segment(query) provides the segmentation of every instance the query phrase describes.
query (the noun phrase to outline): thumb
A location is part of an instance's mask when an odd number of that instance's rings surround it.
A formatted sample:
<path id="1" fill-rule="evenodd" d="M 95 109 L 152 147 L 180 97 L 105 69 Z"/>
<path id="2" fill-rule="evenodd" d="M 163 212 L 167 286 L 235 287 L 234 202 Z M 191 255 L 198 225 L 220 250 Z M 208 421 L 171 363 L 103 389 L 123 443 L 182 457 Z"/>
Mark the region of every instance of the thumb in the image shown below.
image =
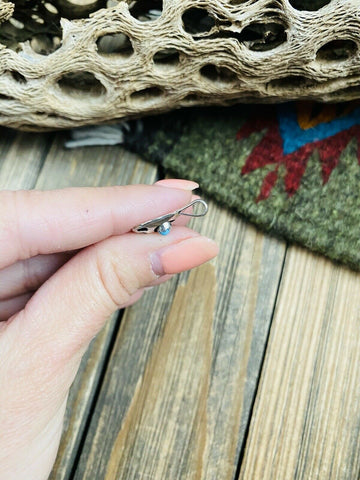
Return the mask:
<path id="1" fill-rule="evenodd" d="M 139 290 L 158 281 L 161 276 L 175 273 L 192 268 L 214 257 L 217 253 L 217 244 L 185 227 L 174 227 L 170 235 L 165 237 L 156 234 L 140 235 L 129 233 L 104 240 L 81 251 L 56 272 L 36 293 L 21 312 L 11 319 L 8 328 L 15 327 L 17 334 L 17 344 L 23 346 L 27 352 L 40 352 L 41 357 L 47 359 L 45 369 L 60 369 L 69 359 L 81 356 L 90 341 L 99 331 L 110 314 L 133 298 Z M 34 362 L 39 361 L 39 353 L 34 358 Z M 34 365 L 34 369 L 39 373 L 38 365 Z M 32 362 L 30 353 L 27 360 Z"/>

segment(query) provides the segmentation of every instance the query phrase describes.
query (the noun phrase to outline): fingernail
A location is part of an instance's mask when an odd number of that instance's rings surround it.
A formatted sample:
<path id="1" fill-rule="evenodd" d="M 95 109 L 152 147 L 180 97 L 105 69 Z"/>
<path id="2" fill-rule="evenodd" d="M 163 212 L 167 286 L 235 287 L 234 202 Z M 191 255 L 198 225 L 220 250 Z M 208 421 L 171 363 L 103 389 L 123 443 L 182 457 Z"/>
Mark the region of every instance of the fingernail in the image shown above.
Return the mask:
<path id="1" fill-rule="evenodd" d="M 176 244 L 165 247 L 152 253 L 151 258 L 152 268 L 155 274 L 159 276 L 166 274 L 173 274 L 188 270 L 198 266 L 208 261 L 216 256 L 218 252 L 218 246 L 214 241 L 205 237 L 200 236 L 198 237 L 189 238 Z"/>
<path id="2" fill-rule="evenodd" d="M 199 195 L 193 194 L 191 198 L 191 201 L 193 201 L 201 198 Z"/>
<path id="3" fill-rule="evenodd" d="M 195 182 L 182 179 L 163 179 L 163 180 L 156 181 L 154 185 L 166 187 L 171 188 L 176 188 L 186 190 L 193 190 L 197 188 L 199 188 L 199 184 Z"/>

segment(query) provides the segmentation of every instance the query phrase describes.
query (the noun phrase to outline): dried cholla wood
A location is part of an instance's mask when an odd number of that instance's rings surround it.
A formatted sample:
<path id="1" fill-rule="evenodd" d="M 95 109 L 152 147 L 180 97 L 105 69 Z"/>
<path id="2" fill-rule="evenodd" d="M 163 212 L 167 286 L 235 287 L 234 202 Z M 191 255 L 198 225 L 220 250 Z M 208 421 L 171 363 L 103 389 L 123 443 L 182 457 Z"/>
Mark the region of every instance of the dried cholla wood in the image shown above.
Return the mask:
<path id="1" fill-rule="evenodd" d="M 4 20 L 9 20 L 14 11 L 14 4 L 10 3 L 4 3 L 0 2 L 0 23 L 6 21 Z"/>
<path id="2" fill-rule="evenodd" d="M 342 101 L 360 97 L 360 0 L 119 0 L 18 0 L 14 0 L 15 11 L 9 19 L 13 4 L 0 1 L 0 120 L 0 124 L 26 129 L 61 128 L 114 121 L 186 106 L 212 104 L 228 104 L 240 101 L 270 102 L 302 98 L 329 101 Z"/>

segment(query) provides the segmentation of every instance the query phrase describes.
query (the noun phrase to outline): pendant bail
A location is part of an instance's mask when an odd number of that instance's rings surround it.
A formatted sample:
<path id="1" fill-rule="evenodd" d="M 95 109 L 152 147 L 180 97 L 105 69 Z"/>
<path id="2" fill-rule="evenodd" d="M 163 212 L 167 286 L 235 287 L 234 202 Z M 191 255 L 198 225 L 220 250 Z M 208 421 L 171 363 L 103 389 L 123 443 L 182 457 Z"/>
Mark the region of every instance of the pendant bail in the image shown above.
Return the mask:
<path id="1" fill-rule="evenodd" d="M 194 217 L 200 217 L 205 216 L 208 211 L 208 205 L 204 200 L 200 199 L 196 199 L 191 202 L 180 209 L 174 211 L 170 213 L 145 222 L 133 228 L 132 231 L 136 233 L 151 233 L 156 232 L 162 235 L 166 235 L 170 233 L 172 224 L 179 215 Z M 185 213 L 186 210 L 196 205 L 201 205 L 202 209 L 198 212 Z"/>

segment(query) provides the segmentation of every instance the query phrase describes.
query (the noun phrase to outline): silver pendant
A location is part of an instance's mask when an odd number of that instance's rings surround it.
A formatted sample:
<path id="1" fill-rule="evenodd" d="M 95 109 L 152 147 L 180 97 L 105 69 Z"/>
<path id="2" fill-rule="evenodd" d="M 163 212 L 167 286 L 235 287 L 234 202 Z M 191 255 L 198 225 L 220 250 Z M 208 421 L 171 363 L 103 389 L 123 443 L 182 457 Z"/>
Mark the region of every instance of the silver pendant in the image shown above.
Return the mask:
<path id="1" fill-rule="evenodd" d="M 171 230 L 172 224 L 179 215 L 194 217 L 200 217 L 205 216 L 208 210 L 208 205 L 203 199 L 197 199 L 182 208 L 170 213 L 156 218 L 143 223 L 133 228 L 132 231 L 136 233 L 151 233 L 156 232 L 162 235 L 168 235 Z M 199 212 L 195 213 L 184 213 L 188 208 L 195 205 L 201 205 L 203 209 Z"/>

